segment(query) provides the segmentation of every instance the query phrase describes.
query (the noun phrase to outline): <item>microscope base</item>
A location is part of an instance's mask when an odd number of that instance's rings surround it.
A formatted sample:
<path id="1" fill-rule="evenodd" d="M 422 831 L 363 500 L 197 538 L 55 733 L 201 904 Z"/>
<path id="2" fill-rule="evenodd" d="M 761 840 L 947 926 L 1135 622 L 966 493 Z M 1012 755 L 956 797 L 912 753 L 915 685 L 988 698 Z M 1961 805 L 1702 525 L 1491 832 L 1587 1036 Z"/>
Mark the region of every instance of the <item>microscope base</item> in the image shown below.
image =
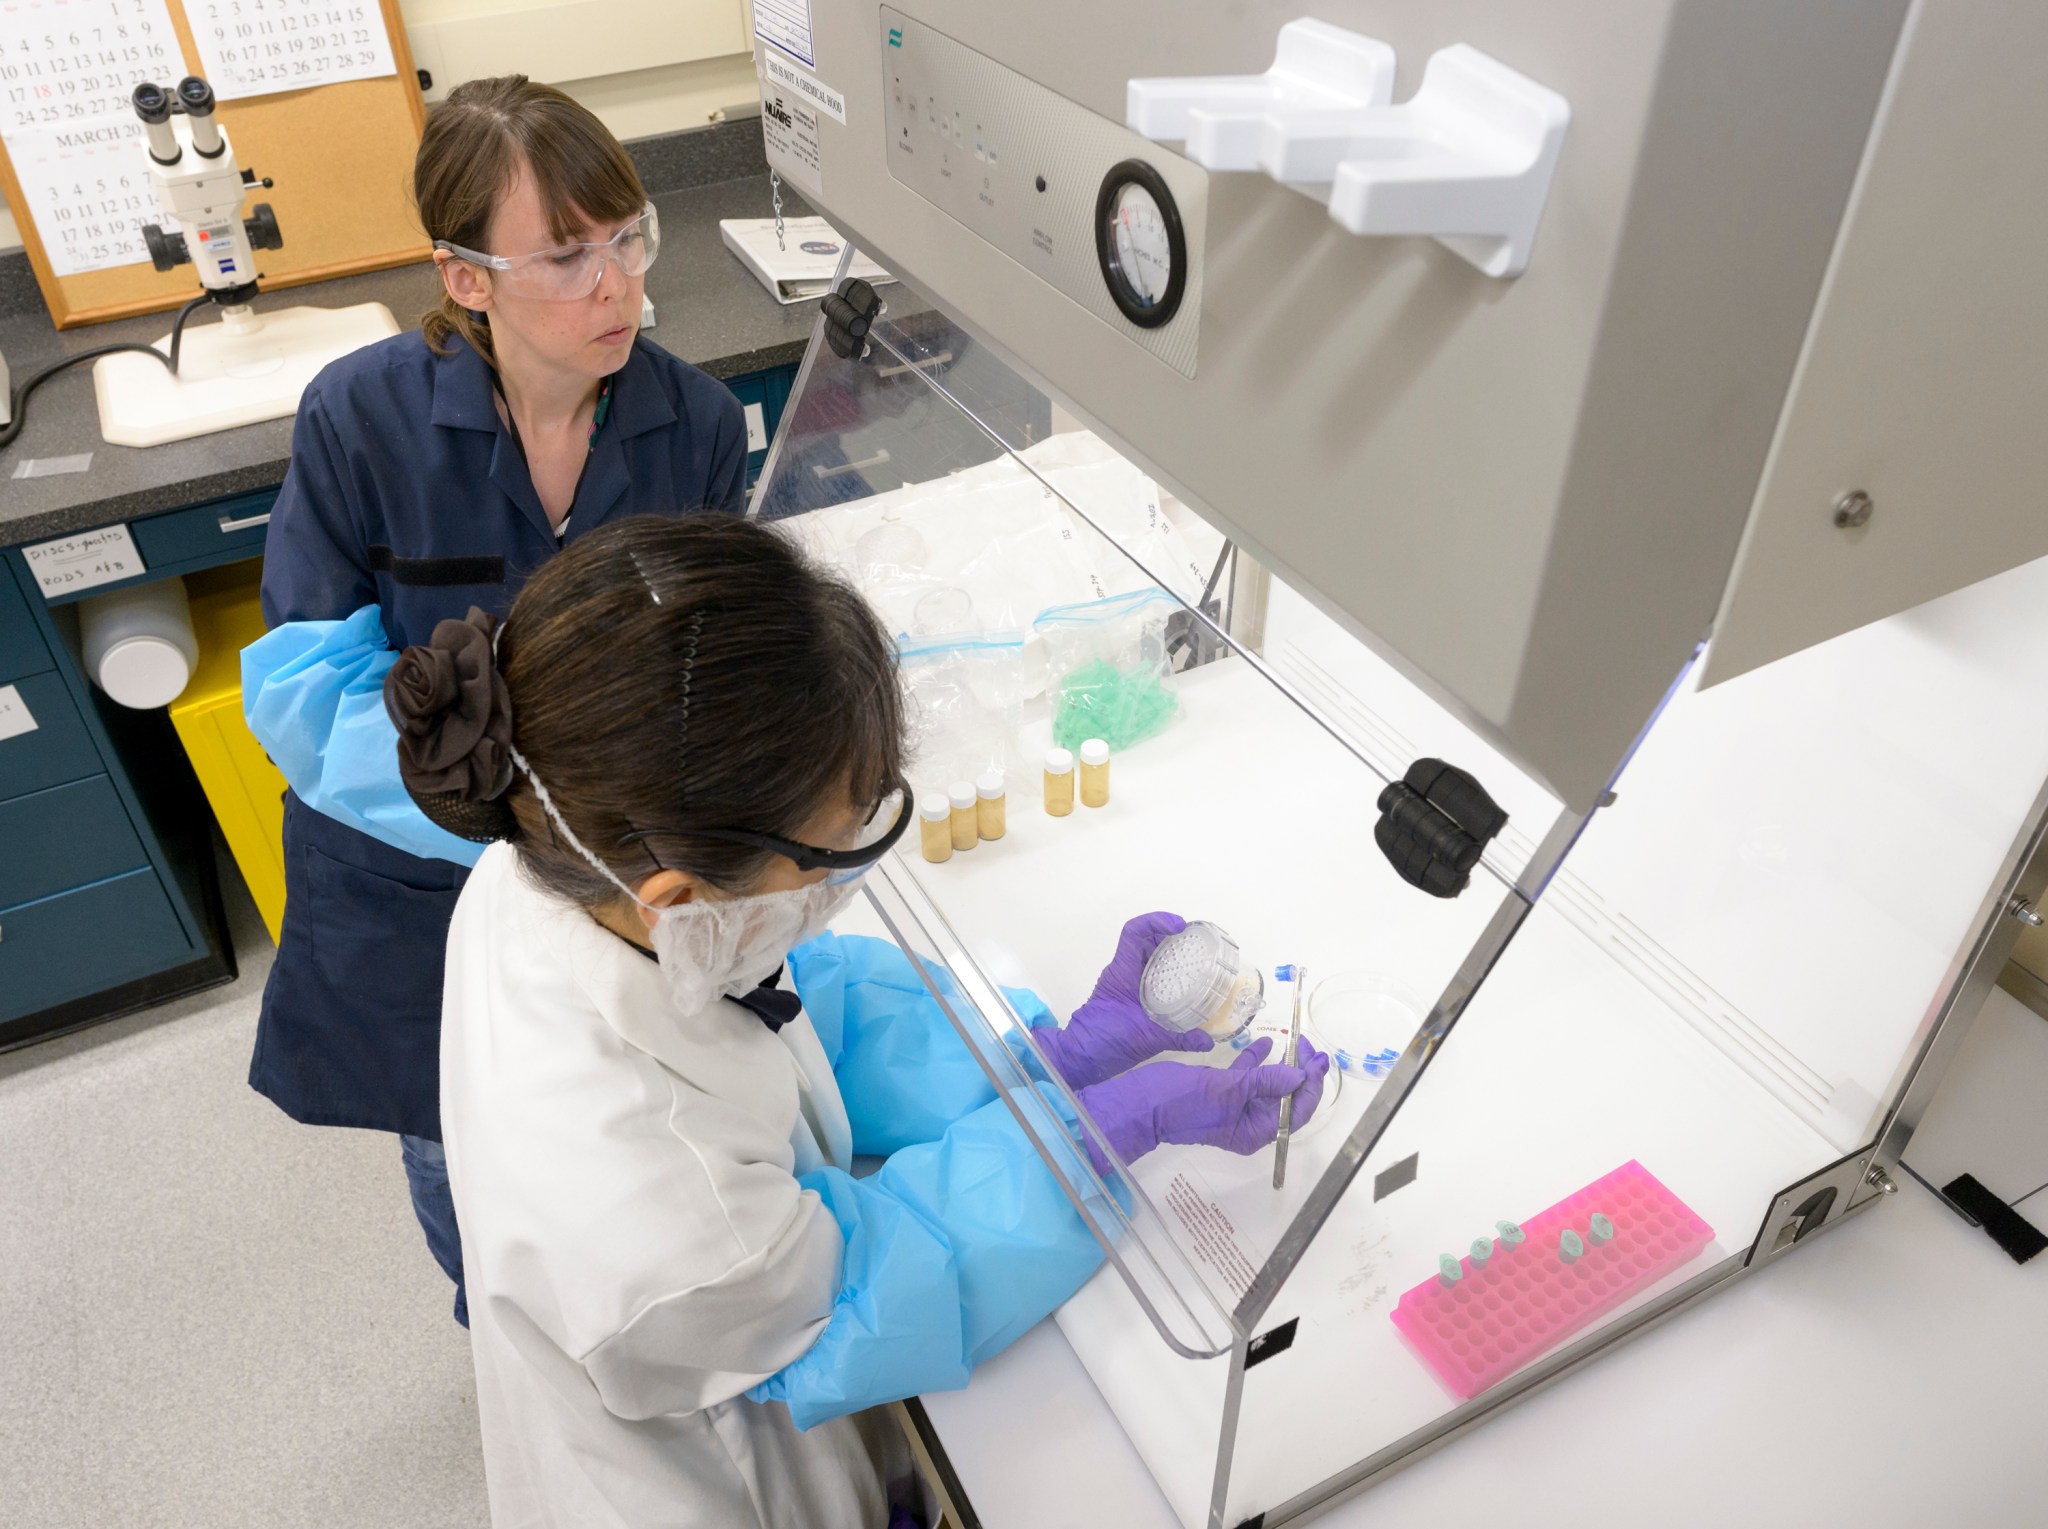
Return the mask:
<path id="1" fill-rule="evenodd" d="M 102 437 L 109 444 L 147 447 L 293 414 L 305 385 L 330 361 L 400 331 L 389 309 L 379 302 L 340 308 L 294 307 L 187 326 L 182 337 L 179 373 L 175 378 L 160 364 L 132 353 L 102 357 L 93 367 Z M 169 334 L 153 342 L 157 350 L 168 352 Z"/>

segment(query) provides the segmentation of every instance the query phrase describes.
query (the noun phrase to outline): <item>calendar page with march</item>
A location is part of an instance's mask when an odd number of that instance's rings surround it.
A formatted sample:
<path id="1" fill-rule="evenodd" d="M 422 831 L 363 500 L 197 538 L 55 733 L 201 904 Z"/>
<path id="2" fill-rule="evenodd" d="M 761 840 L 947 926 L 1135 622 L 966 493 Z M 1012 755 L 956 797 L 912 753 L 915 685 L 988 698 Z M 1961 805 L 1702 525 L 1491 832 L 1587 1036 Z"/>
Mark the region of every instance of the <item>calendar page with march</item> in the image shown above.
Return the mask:
<path id="1" fill-rule="evenodd" d="M 55 273 L 72 275 L 149 258 L 138 228 L 159 216 L 129 95 L 141 80 L 175 81 L 187 71 L 165 0 L 0 0 L 0 128 L 21 188 L 23 205 L 15 210 L 33 219 Z"/>
<path id="2" fill-rule="evenodd" d="M 0 136 L 20 187 L 19 213 L 33 223 L 53 275 L 64 278 L 149 260 L 140 227 L 160 217 L 131 95 L 143 81 L 170 88 L 192 71 L 167 0 L 0 0 Z M 375 0 L 186 0 L 183 9 L 200 72 L 222 102 L 394 74 L 397 66 L 384 13 Z"/>

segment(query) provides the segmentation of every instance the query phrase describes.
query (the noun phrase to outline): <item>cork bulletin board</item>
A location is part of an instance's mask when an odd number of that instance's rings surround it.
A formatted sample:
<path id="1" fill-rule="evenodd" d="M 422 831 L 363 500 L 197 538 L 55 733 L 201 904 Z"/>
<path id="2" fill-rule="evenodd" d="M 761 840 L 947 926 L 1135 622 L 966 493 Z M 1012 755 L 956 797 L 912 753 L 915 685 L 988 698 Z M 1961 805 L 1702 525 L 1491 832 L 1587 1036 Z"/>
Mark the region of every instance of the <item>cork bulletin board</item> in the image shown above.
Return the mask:
<path id="1" fill-rule="evenodd" d="M 139 223 L 162 222 L 132 111 L 113 111 L 143 79 L 172 89 L 185 73 L 207 77 L 220 97 L 216 112 L 240 166 L 275 184 L 251 188 L 242 213 L 262 201 L 274 208 L 283 248 L 258 252 L 258 272 L 265 291 L 423 260 L 431 253 L 410 202 L 410 175 L 424 123 L 424 106 L 396 0 L 0 0 L 0 182 L 55 325 L 67 328 L 180 306 L 201 290 L 191 265 L 158 273 L 143 254 L 129 260 Z M 291 79 L 311 74 L 334 82 L 290 89 Z M 208 29 L 204 48 L 194 27 Z"/>

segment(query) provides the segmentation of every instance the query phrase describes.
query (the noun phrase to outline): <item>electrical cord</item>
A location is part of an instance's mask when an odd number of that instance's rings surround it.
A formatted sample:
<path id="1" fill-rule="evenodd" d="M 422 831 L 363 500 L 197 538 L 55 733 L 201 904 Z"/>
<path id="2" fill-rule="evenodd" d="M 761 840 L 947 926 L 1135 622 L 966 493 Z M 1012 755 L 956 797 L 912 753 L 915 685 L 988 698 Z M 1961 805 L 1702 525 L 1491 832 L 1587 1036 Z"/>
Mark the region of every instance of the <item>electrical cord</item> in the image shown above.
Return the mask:
<path id="1" fill-rule="evenodd" d="M 92 348 L 61 359 L 31 374 L 13 390 L 11 398 L 11 417 L 5 425 L 0 425 L 0 451 L 14 443 L 24 425 L 26 400 L 35 389 L 50 378 L 73 366 L 108 355 L 126 352 L 146 354 L 165 364 L 174 377 L 178 373 L 183 330 L 188 319 L 197 308 L 210 300 L 210 294 L 203 293 L 182 307 L 173 323 L 168 354 L 150 345 L 126 342 Z"/>
<path id="2" fill-rule="evenodd" d="M 178 374 L 183 330 L 188 319 L 199 307 L 211 300 L 211 293 L 203 291 L 200 295 L 192 299 L 180 309 L 171 331 L 168 364 L 173 375 Z"/>

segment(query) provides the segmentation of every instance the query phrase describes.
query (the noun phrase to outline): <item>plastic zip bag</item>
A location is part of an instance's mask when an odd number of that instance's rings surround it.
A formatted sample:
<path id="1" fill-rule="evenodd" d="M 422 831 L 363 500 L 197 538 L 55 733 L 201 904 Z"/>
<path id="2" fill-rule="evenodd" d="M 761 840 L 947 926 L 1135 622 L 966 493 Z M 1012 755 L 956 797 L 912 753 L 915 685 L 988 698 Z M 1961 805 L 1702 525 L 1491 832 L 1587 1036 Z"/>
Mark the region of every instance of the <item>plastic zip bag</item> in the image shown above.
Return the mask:
<path id="1" fill-rule="evenodd" d="M 899 644 L 898 661 L 911 737 L 911 781 L 919 790 L 942 789 L 954 781 L 972 781 L 990 769 L 1008 774 L 1018 759 L 1017 735 L 1027 688 L 1026 645 L 1022 634 L 908 639 Z"/>
<path id="2" fill-rule="evenodd" d="M 1168 640 L 1168 622 L 1183 607 L 1157 586 L 1093 602 L 1053 607 L 1041 613 L 1032 626 L 1046 662 L 1054 741 L 1063 748 L 1076 749 L 1088 738 L 1101 738 L 1116 752 L 1158 734 L 1178 712 Z"/>
<path id="3" fill-rule="evenodd" d="M 1198 552 L 1167 515 L 1157 486 L 1095 437 L 1075 432 L 1039 443 L 1019 458 L 1005 457 L 949 476 L 776 522 L 817 557 L 846 571 L 892 632 L 906 638 L 1022 631 L 1047 607 L 1089 602 L 1162 584 L 1186 600 L 1198 598 L 1215 555 Z M 1062 499 L 1067 494 L 1106 534 L 1090 530 Z M 1042 471 L 1057 492 L 1050 491 L 1026 470 L 1026 462 Z"/>
<path id="4" fill-rule="evenodd" d="M 1199 599 L 1216 551 L 1199 547 L 1175 524 L 1166 509 L 1167 497 L 1151 479 L 1093 434 L 1072 432 L 1051 437 L 1021 452 L 1019 459 L 1039 472 L 1073 508 L 1092 522 L 1102 535 L 1085 538 L 1097 581 L 1096 599 L 1129 592 L 1157 583 L 1190 603 Z"/>

